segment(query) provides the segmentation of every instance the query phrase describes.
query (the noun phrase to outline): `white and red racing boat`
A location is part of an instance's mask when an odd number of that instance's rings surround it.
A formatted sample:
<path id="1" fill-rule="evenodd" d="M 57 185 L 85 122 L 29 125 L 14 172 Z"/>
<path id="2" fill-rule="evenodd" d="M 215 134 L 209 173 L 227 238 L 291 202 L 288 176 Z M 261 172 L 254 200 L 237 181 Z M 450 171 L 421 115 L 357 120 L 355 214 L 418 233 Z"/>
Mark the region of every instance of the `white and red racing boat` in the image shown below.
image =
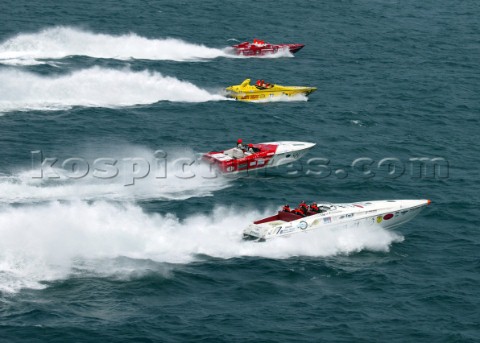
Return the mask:
<path id="1" fill-rule="evenodd" d="M 243 238 L 249 240 L 265 241 L 277 237 L 288 237 L 295 234 L 300 234 L 318 230 L 329 229 L 339 230 L 348 229 L 354 229 L 360 226 L 378 226 L 387 229 L 394 228 L 411 220 L 427 205 L 432 202 L 429 200 L 385 200 L 381 201 L 372 201 L 341 204 L 333 204 L 327 203 L 317 204 L 318 210 L 315 212 L 311 211 L 311 207 L 305 210 L 303 214 L 299 215 L 291 212 L 279 211 L 276 215 L 256 221 L 243 231 Z"/>
<path id="2" fill-rule="evenodd" d="M 265 41 L 261 40 L 254 39 L 252 43 L 248 42 L 243 42 L 232 47 L 236 54 L 240 55 L 249 56 L 262 56 L 276 53 L 279 51 L 285 50 L 292 53 L 296 53 L 304 47 L 304 44 L 300 44 L 296 43 L 292 44 L 276 44 L 266 43 Z"/>
<path id="3" fill-rule="evenodd" d="M 279 166 L 285 164 L 291 163 L 299 159 L 306 154 L 309 150 L 315 146 L 315 143 L 290 141 L 282 141 L 280 142 L 274 142 L 250 144 L 243 149 L 235 147 L 227 150 L 210 152 L 203 155 L 203 159 L 215 165 L 222 173 L 229 173 L 249 171 L 259 169 Z"/>

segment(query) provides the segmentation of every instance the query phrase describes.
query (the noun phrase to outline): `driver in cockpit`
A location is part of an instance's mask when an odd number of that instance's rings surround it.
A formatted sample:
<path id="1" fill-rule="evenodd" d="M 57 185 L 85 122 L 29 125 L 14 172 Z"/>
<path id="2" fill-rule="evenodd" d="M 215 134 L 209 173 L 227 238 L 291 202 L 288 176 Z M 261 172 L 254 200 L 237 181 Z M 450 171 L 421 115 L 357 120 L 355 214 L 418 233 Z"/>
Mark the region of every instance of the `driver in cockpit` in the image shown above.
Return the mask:
<path id="1" fill-rule="evenodd" d="M 244 145 L 243 146 L 243 141 L 240 137 L 237 141 L 237 148 L 243 151 L 247 150 L 246 149 Z"/>

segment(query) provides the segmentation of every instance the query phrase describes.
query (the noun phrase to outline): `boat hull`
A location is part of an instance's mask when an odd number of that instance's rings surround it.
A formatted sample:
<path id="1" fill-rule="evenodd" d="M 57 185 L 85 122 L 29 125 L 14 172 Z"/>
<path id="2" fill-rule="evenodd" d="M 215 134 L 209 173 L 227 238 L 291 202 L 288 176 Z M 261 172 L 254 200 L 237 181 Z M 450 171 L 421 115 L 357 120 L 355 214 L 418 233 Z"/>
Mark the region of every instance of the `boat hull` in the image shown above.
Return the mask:
<path id="1" fill-rule="evenodd" d="M 281 237 L 288 237 L 298 234 L 303 234 L 315 231 L 328 230 L 337 230 L 354 229 L 360 227 L 380 227 L 386 229 L 391 229 L 401 225 L 413 219 L 424 207 L 431 202 L 428 200 L 387 200 L 383 201 L 376 201 L 348 204 L 329 204 L 324 206 L 330 208 L 322 213 L 310 215 L 302 217 L 289 213 L 280 212 L 275 216 L 269 217 L 255 222 L 243 231 L 243 238 L 247 240 L 254 240 L 263 241 Z"/>
<path id="2" fill-rule="evenodd" d="M 240 85 L 235 85 L 225 88 L 227 97 L 242 101 L 263 101 L 274 98 L 284 96 L 290 97 L 300 95 L 308 96 L 318 88 L 314 87 L 292 86 L 285 86 L 273 84 L 268 87 L 262 87 L 250 84 L 251 80 L 246 78 Z"/>
<path id="3" fill-rule="evenodd" d="M 271 91 L 266 90 L 264 91 L 250 91 L 237 93 L 235 92 L 231 92 L 227 94 L 227 98 L 232 98 L 239 101 L 264 101 L 280 97 L 292 97 L 301 95 L 305 96 L 309 95 L 317 89 L 314 87 L 297 87 L 299 88 L 285 89 L 287 90 Z"/>
<path id="4" fill-rule="evenodd" d="M 221 173 L 228 174 L 251 171 L 267 168 L 276 167 L 293 162 L 301 158 L 311 149 L 315 146 L 315 143 L 289 141 L 283 141 L 279 142 L 272 142 L 252 144 L 256 152 L 251 154 L 235 148 L 217 152 L 210 152 L 204 155 L 203 159 L 218 169 Z"/>
<path id="5" fill-rule="evenodd" d="M 263 56 L 268 55 L 275 54 L 282 51 L 288 51 L 291 53 L 295 53 L 301 50 L 305 46 L 302 44 L 271 44 L 267 43 L 263 44 L 257 44 L 245 42 L 232 46 L 232 48 L 237 55 L 248 56 Z"/>

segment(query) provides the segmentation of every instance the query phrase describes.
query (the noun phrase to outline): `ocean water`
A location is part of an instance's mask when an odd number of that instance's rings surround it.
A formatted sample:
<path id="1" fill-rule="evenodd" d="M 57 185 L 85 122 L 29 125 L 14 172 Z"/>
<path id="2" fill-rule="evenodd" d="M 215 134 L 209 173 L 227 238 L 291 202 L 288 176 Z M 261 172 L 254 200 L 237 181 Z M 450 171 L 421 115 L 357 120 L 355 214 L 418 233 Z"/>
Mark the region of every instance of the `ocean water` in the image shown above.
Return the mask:
<path id="1" fill-rule="evenodd" d="M 297 2 L 281 0 L 248 3 L 229 1 L 5 1 L 0 2 L 0 342 L 292 342 L 478 342 L 480 338 L 479 182 L 480 4 L 474 1 L 404 1 L 386 0 Z M 413 198 L 433 200 L 431 205 L 412 221 L 392 231 L 361 228 L 260 243 L 241 241 L 241 231 L 252 221 L 269 214 L 288 201 L 292 206 L 303 200 L 340 202 Z M 207 168 L 196 163 L 183 167 L 174 161 L 194 161 L 199 153 L 230 147 L 241 137 L 248 142 L 294 140 L 318 143 L 302 160 L 292 165 L 240 178 L 212 177 Z M 286 85 L 303 85 L 319 87 L 310 97 L 254 104 L 226 100 L 222 89 L 250 77 Z M 255 38 L 275 43 L 302 43 L 307 46 L 294 56 L 287 53 L 261 58 L 240 58 L 230 54 L 229 45 Z M 97 160 L 117 161 L 117 176 L 108 178 L 95 176 Z M 351 165 L 359 159 L 368 162 L 369 176 Z M 411 159 L 434 160 L 423 172 Z M 151 172 L 144 176 L 147 162 Z"/>

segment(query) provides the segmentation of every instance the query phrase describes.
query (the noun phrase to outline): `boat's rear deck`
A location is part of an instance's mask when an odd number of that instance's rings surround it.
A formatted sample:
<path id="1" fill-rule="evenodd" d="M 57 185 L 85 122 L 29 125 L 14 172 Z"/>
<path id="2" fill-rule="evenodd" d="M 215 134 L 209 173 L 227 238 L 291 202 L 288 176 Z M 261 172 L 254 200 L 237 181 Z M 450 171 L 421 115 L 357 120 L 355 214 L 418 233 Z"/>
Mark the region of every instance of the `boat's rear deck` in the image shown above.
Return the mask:
<path id="1" fill-rule="evenodd" d="M 254 222 L 254 224 L 257 224 L 270 223 L 275 225 L 280 224 L 284 222 L 289 222 L 304 218 L 304 216 L 299 215 L 289 212 L 279 211 L 277 215 L 271 216 Z M 315 212 L 308 211 L 306 215 L 307 216 L 318 214 L 319 213 Z"/>
<path id="2" fill-rule="evenodd" d="M 294 214 L 289 212 L 279 211 L 277 215 L 271 216 L 254 222 L 254 224 L 259 224 L 280 221 L 278 224 L 285 222 L 290 222 L 302 218 L 302 216 Z"/>

